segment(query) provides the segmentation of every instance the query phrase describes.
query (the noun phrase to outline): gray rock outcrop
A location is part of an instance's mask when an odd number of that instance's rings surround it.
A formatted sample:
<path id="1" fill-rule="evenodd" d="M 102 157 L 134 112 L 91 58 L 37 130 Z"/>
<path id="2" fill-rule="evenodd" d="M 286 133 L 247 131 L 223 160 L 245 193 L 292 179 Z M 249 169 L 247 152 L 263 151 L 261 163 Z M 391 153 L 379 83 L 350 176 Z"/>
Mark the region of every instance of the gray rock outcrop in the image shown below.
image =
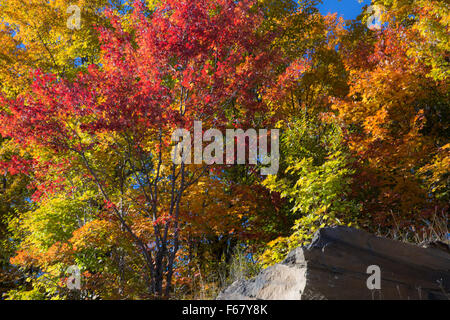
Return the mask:
<path id="1" fill-rule="evenodd" d="M 266 269 L 253 279 L 237 281 L 220 293 L 217 299 L 222 300 L 299 300 L 322 299 L 348 299 L 357 300 L 361 299 L 376 300 L 380 299 L 399 300 L 415 299 L 419 300 L 450 299 L 450 253 L 436 248 L 424 248 L 376 236 L 363 231 L 345 227 L 319 229 L 309 247 L 300 247 L 290 252 L 284 261 Z M 372 287 L 376 282 L 374 270 L 368 273 L 368 266 L 379 266 L 380 276 L 379 289 Z"/>

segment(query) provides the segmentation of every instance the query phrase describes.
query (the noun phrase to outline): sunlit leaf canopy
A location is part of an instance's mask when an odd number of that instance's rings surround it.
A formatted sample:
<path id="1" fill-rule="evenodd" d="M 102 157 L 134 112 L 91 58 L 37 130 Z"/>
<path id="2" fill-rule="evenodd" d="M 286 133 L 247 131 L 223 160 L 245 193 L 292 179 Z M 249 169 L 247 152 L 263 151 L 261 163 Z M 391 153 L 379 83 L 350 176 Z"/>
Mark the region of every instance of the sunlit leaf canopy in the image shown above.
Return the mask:
<path id="1" fill-rule="evenodd" d="M 260 268 L 281 261 L 291 249 L 309 242 L 319 227 L 345 225 L 389 235 L 403 234 L 408 242 L 437 235 L 437 221 L 447 221 L 449 177 L 448 3 L 438 0 L 409 0 L 358 2 L 336 11 L 325 1 L 255 1 L 207 0 L 185 1 L 28 1 L 0 1 L 0 86 L 0 212 L 1 248 L 0 291 L 7 299 L 125 299 L 214 297 L 218 290 L 237 278 L 251 276 Z M 261 176 L 260 165 L 173 164 L 171 134 L 177 127 L 192 130 L 193 122 L 201 119 L 204 128 L 280 129 L 280 161 L 277 175 Z M 83 279 L 80 291 L 67 289 L 68 267 L 77 266 Z M 71 4 L 81 8 L 80 28 L 68 28 Z M 384 7 L 379 26 L 371 27 L 369 5 Z M 236 271 L 237 264 L 248 269 Z"/>

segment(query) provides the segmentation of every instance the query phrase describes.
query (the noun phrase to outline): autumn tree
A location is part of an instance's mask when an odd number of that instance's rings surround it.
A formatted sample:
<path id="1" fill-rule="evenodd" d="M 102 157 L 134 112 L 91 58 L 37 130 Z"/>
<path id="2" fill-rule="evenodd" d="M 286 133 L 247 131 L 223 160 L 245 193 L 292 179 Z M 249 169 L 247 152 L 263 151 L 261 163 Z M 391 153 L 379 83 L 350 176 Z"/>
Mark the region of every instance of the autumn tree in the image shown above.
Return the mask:
<path id="1" fill-rule="evenodd" d="M 0 49 L 0 77 L 2 91 L 11 96 L 15 96 L 28 88 L 32 80 L 30 72 L 36 69 L 54 73 L 62 77 L 73 77 L 80 67 L 85 67 L 90 64 L 99 62 L 99 53 L 100 45 L 96 26 L 106 26 L 108 22 L 103 12 L 106 9 L 126 11 L 125 5 L 120 1 L 106 1 L 102 0 L 88 1 L 69 1 L 61 0 L 48 2 L 39 0 L 27 1 L 0 1 L 0 37 L 2 45 Z"/>
<path id="2" fill-rule="evenodd" d="M 437 213 L 445 213 L 449 203 L 448 78 L 448 4 L 439 0 L 374 0 L 385 8 L 380 29 L 367 28 L 369 13 L 364 12 L 354 21 L 345 21 L 335 15 L 321 15 L 316 0 L 257 0 L 253 1 L 209 0 L 64 1 L 0 1 L 0 93 L 0 280 L 7 299 L 89 299 L 196 298 L 214 294 L 233 277 L 233 263 L 251 262 L 251 273 L 283 259 L 292 248 L 309 243 L 318 227 L 349 225 L 385 234 L 403 230 L 417 231 Z M 211 165 L 174 162 L 172 133 L 180 127 L 192 132 L 195 121 L 202 121 L 203 129 L 252 128 L 280 128 L 280 160 L 278 173 L 267 177 L 260 174 L 261 163 L 240 165 Z M 81 269 L 82 289 L 67 290 L 67 267 L 75 265 Z M 79 28 L 75 25 L 77 7 L 81 17 Z"/>
<path id="3" fill-rule="evenodd" d="M 124 5 L 119 2 L 97 1 L 80 1 L 76 2 L 60 1 L 0 1 L 0 41 L 2 45 L 0 49 L 0 89 L 7 97 L 14 97 L 29 90 L 32 79 L 33 70 L 39 69 L 45 72 L 53 72 L 59 77 L 70 78 L 89 64 L 100 62 L 98 33 L 94 26 L 107 25 L 107 18 L 101 13 L 106 7 L 124 12 Z M 11 239 L 11 235 L 6 226 L 7 222 L 20 212 L 25 211 L 24 207 L 20 207 L 18 203 L 29 203 L 29 193 L 34 191 L 28 182 L 32 181 L 33 171 L 29 170 L 25 173 L 17 170 L 20 159 L 30 158 L 27 154 L 28 150 L 17 145 L 15 141 L 9 139 L 0 139 L 1 161 L 4 170 L 3 181 L 2 221 L 5 226 L 2 230 L 2 234 L 5 239 Z M 13 254 L 10 241 L 4 246 L 9 248 L 5 254 L 3 267 L 12 270 L 10 265 L 5 261 L 9 260 L 8 254 Z M 1 108 L 8 108 L 4 104 Z"/>
<path id="4" fill-rule="evenodd" d="M 448 171 L 448 165 L 444 165 L 448 153 L 446 128 L 448 120 L 448 80 L 443 73 L 433 69 L 438 65 L 419 54 L 413 54 L 419 35 L 416 30 L 417 24 L 403 23 L 404 14 L 387 21 L 387 25 L 380 30 L 370 30 L 357 21 L 342 38 L 342 57 L 349 74 L 350 91 L 346 97 L 334 99 L 333 107 L 339 114 L 349 132 L 349 147 L 358 160 L 353 194 L 363 204 L 365 221 L 363 225 L 368 228 L 391 230 L 420 225 L 423 219 L 429 219 L 432 214 L 444 210 L 446 205 L 437 196 L 436 191 L 445 189 L 446 180 L 444 171 Z M 396 14 L 396 9 L 392 9 L 387 16 Z M 437 71 L 441 76 L 430 77 Z M 421 15 L 415 17 L 420 25 Z M 429 177 L 436 182 L 425 182 Z M 428 39 L 423 39 L 428 46 Z"/>
<path id="5" fill-rule="evenodd" d="M 28 187 L 29 181 L 29 177 L 26 170 L 27 164 L 26 159 L 23 158 L 15 143 L 10 139 L 4 139 L 0 137 L 0 172 L 1 176 L 0 181 L 0 284 L 0 296 L 7 291 L 12 289 L 19 283 L 23 284 L 24 276 L 18 269 L 9 263 L 9 258 L 14 255 L 18 242 L 12 241 L 8 225 L 11 218 L 19 212 L 25 211 L 29 206 L 27 199 L 30 194 Z"/>
<path id="6" fill-rule="evenodd" d="M 307 9 L 298 6 L 299 13 L 293 13 L 294 17 L 286 18 L 284 27 L 290 32 L 296 32 L 294 38 L 279 39 L 278 45 L 284 53 L 275 85 L 269 89 L 264 97 L 274 114 L 272 119 L 278 122 L 278 126 L 282 129 L 280 167 L 278 174 L 267 177 L 262 183 L 274 194 L 278 194 L 282 201 L 281 212 L 288 212 L 290 218 L 286 220 L 289 233 L 279 231 L 277 236 L 271 239 L 261 257 L 261 261 L 265 266 L 281 261 L 289 251 L 298 246 L 308 243 L 317 229 L 326 226 L 355 223 L 358 212 L 358 205 L 348 197 L 350 183 L 353 172 L 351 166 L 352 159 L 345 145 L 345 133 L 331 108 L 330 97 L 336 96 L 345 97 L 348 91 L 347 72 L 336 48 L 344 31 L 343 20 L 333 15 L 323 16 L 311 8 Z M 309 12 L 304 20 L 299 18 L 305 11 Z M 293 39 L 302 39 L 298 45 Z M 301 28 L 300 20 L 307 27 Z"/>
<path id="7" fill-rule="evenodd" d="M 405 26 L 414 38 L 414 41 L 408 41 L 408 49 L 406 53 L 412 60 L 423 63 L 429 67 L 427 76 L 437 80 L 441 80 L 448 81 L 450 64 L 449 27 L 449 6 L 447 2 L 442 0 L 422 0 L 418 1 L 402 0 L 397 1 L 387 0 L 376 0 L 373 5 L 380 5 L 384 12 L 382 16 L 384 21 L 388 23 L 392 26 Z"/>
<path id="8" fill-rule="evenodd" d="M 121 16 L 112 12 L 107 12 L 112 29 L 100 28 L 103 62 L 101 67 L 91 66 L 88 70 L 71 81 L 47 73 L 35 72 L 31 95 L 22 94 L 16 99 L 3 99 L 9 110 L 1 120 L 9 123 L 2 133 L 13 137 L 25 147 L 38 149 L 32 163 L 42 179 L 36 185 L 35 201 L 48 198 L 53 192 L 63 190 L 74 192 L 67 176 L 78 170 L 96 186 L 110 220 L 118 222 L 122 231 L 132 240 L 145 265 L 144 278 L 149 295 L 161 296 L 170 294 L 173 273 L 180 244 L 180 217 L 183 195 L 189 187 L 197 183 L 207 168 L 173 164 L 170 157 L 170 132 L 178 126 L 190 129 L 194 118 L 211 124 L 222 123 L 227 119 L 227 111 L 236 108 L 242 113 L 249 115 L 263 106 L 254 93 L 265 79 L 263 70 L 270 54 L 270 50 L 263 50 L 270 41 L 254 32 L 262 20 L 258 11 L 252 11 L 246 2 L 221 1 L 217 3 L 206 1 L 162 1 L 149 15 L 144 3 L 134 3 L 134 10 L 126 27 Z"/>

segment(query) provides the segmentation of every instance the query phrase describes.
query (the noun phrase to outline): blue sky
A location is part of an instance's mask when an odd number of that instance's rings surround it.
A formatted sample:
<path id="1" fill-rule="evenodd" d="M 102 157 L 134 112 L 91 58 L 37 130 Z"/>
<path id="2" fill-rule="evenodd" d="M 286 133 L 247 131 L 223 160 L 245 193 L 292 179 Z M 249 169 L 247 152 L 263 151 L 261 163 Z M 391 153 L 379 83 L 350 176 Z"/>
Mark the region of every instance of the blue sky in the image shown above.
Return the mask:
<path id="1" fill-rule="evenodd" d="M 346 19 L 354 19 L 361 13 L 363 5 L 370 5 L 371 1 L 369 0 L 322 0 L 323 3 L 317 6 L 322 14 L 333 13 L 337 12 L 338 16 L 342 16 Z"/>

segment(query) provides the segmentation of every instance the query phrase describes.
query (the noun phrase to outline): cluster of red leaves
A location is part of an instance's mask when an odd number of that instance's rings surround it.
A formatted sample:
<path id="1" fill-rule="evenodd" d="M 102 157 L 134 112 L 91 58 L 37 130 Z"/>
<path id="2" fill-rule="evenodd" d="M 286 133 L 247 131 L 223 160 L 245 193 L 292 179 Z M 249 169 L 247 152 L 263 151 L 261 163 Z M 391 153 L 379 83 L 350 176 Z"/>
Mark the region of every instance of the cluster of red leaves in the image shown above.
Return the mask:
<path id="1" fill-rule="evenodd" d="M 0 172 L 4 172 L 10 174 L 10 175 L 23 174 L 28 174 L 30 169 L 31 161 L 23 158 L 16 155 L 12 155 L 10 160 L 6 161 L 5 160 L 1 161 L 0 159 Z"/>

